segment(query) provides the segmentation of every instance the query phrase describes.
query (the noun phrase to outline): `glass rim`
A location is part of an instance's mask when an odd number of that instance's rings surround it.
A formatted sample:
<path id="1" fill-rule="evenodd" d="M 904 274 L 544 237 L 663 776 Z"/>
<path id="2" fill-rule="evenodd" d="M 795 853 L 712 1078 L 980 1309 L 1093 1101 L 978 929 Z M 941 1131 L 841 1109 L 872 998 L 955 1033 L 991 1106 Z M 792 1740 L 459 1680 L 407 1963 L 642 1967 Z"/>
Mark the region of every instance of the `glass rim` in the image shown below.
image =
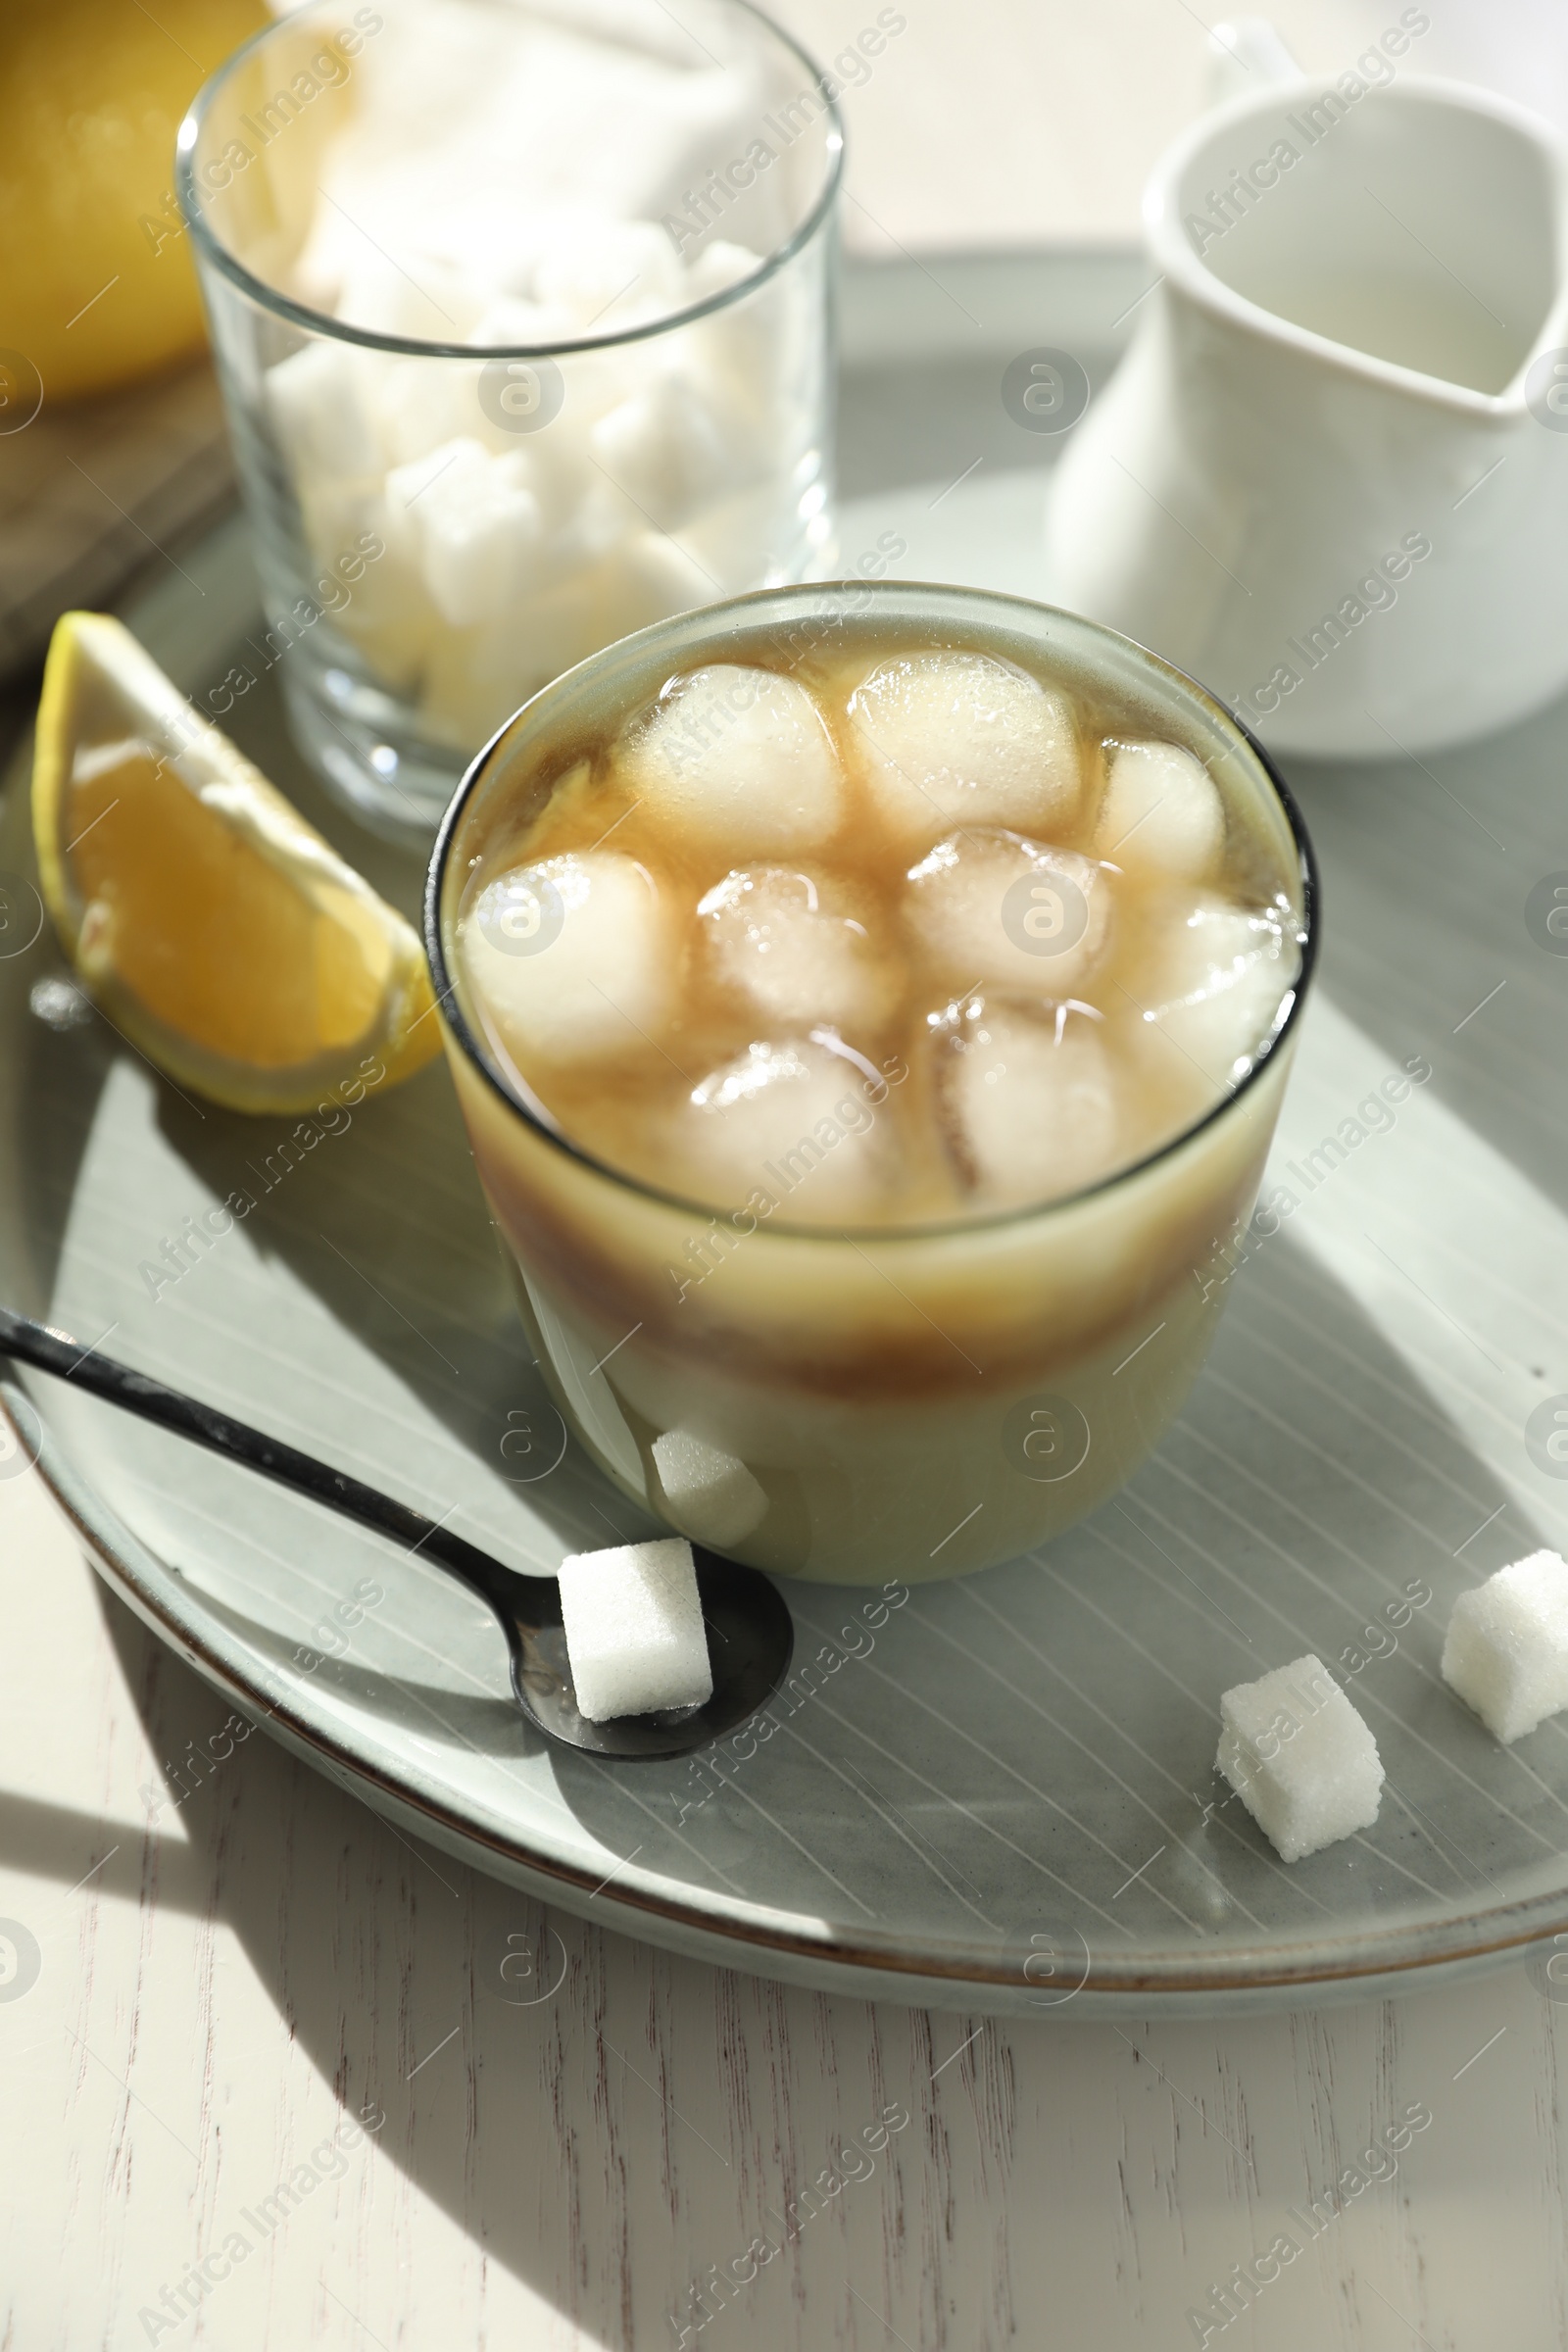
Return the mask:
<path id="1" fill-rule="evenodd" d="M 603 1160 L 514 1093 L 487 1056 L 463 1008 L 446 944 L 442 904 L 450 859 L 467 806 L 507 740 L 544 700 L 602 661 L 606 653 L 653 643 L 699 617 L 730 616 L 751 607 L 820 596 L 834 585 L 878 597 L 917 594 L 1000 606 L 1059 619 L 1130 651 L 1199 703 L 1252 755 L 1281 807 L 1292 839 L 1300 882 L 1300 962 L 1285 1016 L 1257 1053 L 1248 1073 L 1196 1120 L 1139 1158 L 1066 1195 L 974 1215 L 906 1224 L 812 1225 L 768 1215 L 766 1232 L 800 1242 L 869 1244 L 919 1243 L 981 1235 L 1062 1214 L 1131 1182 L 1180 1151 L 1230 1113 L 1262 1077 L 1295 1030 L 1316 965 L 1320 893 L 1315 856 L 1296 800 L 1265 748 L 1248 724 L 1191 676 L 1140 642 L 1066 609 L 1001 591 L 934 582 L 858 579 L 840 582 L 799 583 L 752 591 L 692 612 L 668 616 L 589 657 L 550 682 L 509 717 L 470 761 L 442 818 L 431 852 L 423 903 L 424 943 L 439 1016 L 478 1074 L 506 1108 L 545 1142 L 593 1174 L 643 1200 L 709 1222 L 727 1213 L 713 1203 L 695 1200 Z"/>
<path id="2" fill-rule="evenodd" d="M 253 272 L 210 226 L 195 185 L 195 151 L 208 114 L 227 80 L 251 54 L 295 21 L 299 8 L 258 28 L 208 77 L 191 101 L 175 136 L 175 185 L 182 216 L 202 258 L 256 303 L 300 328 L 363 348 L 416 358 L 484 360 L 500 357 L 537 359 L 612 350 L 658 336 L 709 317 L 760 287 L 808 244 L 830 218 L 842 184 L 845 160 L 844 122 L 838 101 L 826 89 L 826 73 L 800 42 L 753 0 L 716 0 L 716 4 L 755 19 L 802 63 L 826 108 L 825 174 L 815 200 L 788 238 L 771 249 L 749 275 L 686 308 L 607 336 L 591 335 L 543 343 L 483 345 L 400 336 L 358 327 L 294 299 Z"/>

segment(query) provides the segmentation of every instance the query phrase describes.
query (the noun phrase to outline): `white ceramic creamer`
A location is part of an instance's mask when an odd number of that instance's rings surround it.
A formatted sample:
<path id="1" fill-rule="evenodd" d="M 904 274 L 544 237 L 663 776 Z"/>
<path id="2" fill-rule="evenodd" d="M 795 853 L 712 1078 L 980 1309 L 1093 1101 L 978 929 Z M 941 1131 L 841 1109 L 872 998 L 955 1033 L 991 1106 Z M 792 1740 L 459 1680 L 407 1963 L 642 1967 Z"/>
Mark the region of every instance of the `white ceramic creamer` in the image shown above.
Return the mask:
<path id="1" fill-rule="evenodd" d="M 1049 495 L 1045 594 L 1152 647 L 1224 697 L 1273 748 L 1333 756 L 1398 756 L 1482 734 L 1525 714 L 1568 685 L 1568 176 L 1557 134 L 1514 104 L 1460 84 L 1404 76 L 1379 88 L 1354 75 L 1288 80 L 1203 117 L 1158 166 L 1145 198 L 1145 226 L 1157 280 L 1122 367 L 1074 433 Z"/>

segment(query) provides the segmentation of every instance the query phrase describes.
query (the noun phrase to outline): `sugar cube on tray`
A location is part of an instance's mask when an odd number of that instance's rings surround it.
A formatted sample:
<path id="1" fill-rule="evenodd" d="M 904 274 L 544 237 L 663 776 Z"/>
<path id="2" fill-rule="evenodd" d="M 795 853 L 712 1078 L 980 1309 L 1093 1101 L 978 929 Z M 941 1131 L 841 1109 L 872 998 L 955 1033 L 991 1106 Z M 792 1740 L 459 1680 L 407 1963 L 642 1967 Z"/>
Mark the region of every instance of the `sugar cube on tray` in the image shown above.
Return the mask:
<path id="1" fill-rule="evenodd" d="M 1568 1564 L 1554 1551 L 1543 1549 L 1499 1570 L 1480 1587 L 1460 1594 L 1453 1606 L 1442 1659 L 1443 1678 L 1502 1744 L 1511 1744 L 1568 1705 Z"/>
<path id="2" fill-rule="evenodd" d="M 712 1695 L 712 1675 L 691 1544 L 681 1537 L 617 1546 L 564 1558 L 560 1569 L 560 1592 L 568 1659 L 579 1713 L 590 1722 L 703 1704 Z"/>
<path id="3" fill-rule="evenodd" d="M 1310 1654 L 1225 1692 L 1220 1701 L 1222 1731 L 1215 1764 L 1285 1862 L 1293 1863 L 1375 1823 L 1385 1775 L 1372 1732 L 1318 1658 Z"/>

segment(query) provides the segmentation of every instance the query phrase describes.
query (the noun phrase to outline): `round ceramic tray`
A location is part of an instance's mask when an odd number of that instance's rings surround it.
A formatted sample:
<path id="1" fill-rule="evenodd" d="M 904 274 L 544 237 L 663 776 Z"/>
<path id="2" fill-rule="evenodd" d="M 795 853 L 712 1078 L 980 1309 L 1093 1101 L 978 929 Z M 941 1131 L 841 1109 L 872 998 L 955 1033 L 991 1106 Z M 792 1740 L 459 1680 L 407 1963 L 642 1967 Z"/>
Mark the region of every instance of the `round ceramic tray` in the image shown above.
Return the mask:
<path id="1" fill-rule="evenodd" d="M 117 1591 L 180 1653 L 272 1733 L 413 1835 L 625 1932 L 743 1968 L 873 1995 L 1045 2015 L 1201 2010 L 1375 1987 L 1467 1965 L 1568 1927 L 1568 1726 L 1551 1722 L 1506 1752 L 1445 1690 L 1437 1665 L 1453 1595 L 1511 1557 L 1563 1539 L 1568 1488 L 1537 1433 L 1568 1379 L 1568 1183 L 1560 1044 L 1568 963 L 1530 906 L 1532 887 L 1567 863 L 1558 711 L 1485 746 L 1411 765 L 1294 771 L 1324 872 L 1325 956 L 1265 1192 L 1271 1231 L 1192 1270 L 1231 1294 L 1218 1344 L 1185 1416 L 1126 1492 L 1048 1551 L 965 1582 L 895 1594 L 797 1586 L 797 1676 L 764 1724 L 691 1762 L 612 1767 L 542 1744 L 509 1700 L 505 1646 L 485 1609 L 427 1563 L 57 1384 L 26 1387 L 44 1471 Z M 366 1477 L 528 1567 L 647 1528 L 564 1439 L 514 1319 L 444 1068 L 323 1126 L 229 1115 L 183 1099 L 68 989 L 47 928 L 0 961 L 0 1297 Z M 1050 440 L 1019 428 L 999 395 L 1004 364 L 1030 348 L 1067 348 L 1102 381 L 1145 276 L 1133 257 L 904 265 L 851 278 L 845 382 L 845 560 L 901 541 L 896 573 L 1030 590 Z M 1220 1690 L 1311 1649 L 1332 1666 L 1378 1737 L 1389 1779 L 1377 1827 L 1287 1869 L 1212 1772 Z M 242 657 L 257 623 L 243 529 L 235 521 L 166 566 L 126 618 L 198 700 Z M 418 868 L 325 808 L 288 746 L 271 683 L 263 679 L 229 720 L 245 749 L 396 899 L 413 907 Z M 142 1272 L 194 1215 L 243 1186 L 257 1208 L 172 1283 Z M 20 767 L 0 818 L 0 869 L 31 870 Z"/>

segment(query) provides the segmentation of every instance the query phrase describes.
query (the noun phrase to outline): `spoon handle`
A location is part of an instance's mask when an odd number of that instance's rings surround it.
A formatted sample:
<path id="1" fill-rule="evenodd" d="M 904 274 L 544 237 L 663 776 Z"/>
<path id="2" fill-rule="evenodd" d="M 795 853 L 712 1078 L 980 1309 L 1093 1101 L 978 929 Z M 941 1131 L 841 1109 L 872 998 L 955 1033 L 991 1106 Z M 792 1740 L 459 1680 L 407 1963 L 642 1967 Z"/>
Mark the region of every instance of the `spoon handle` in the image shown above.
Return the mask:
<path id="1" fill-rule="evenodd" d="M 0 1305 L 0 1353 L 48 1373 L 259 1472 L 393 1539 L 411 1551 L 426 1553 L 492 1603 L 509 1590 L 514 1602 L 518 1587 L 540 1586 L 542 1599 L 557 1602 L 555 1583 L 510 1570 L 446 1527 L 360 1481 L 199 1400 L 171 1388 L 16 1311 Z"/>

